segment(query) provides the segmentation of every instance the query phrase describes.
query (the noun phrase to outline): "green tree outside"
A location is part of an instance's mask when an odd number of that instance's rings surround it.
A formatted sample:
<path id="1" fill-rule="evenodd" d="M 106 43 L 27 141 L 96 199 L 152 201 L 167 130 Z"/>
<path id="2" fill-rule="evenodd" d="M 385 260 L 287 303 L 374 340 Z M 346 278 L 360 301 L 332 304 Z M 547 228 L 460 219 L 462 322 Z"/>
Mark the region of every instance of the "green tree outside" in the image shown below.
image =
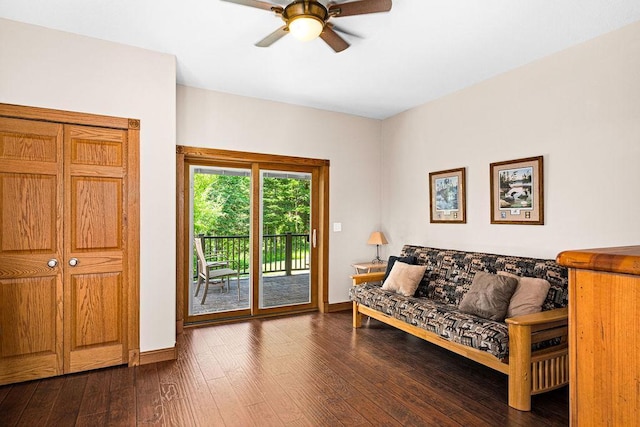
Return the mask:
<path id="1" fill-rule="evenodd" d="M 242 176 L 202 173 L 195 173 L 193 181 L 194 190 L 193 209 L 193 217 L 194 235 L 212 236 L 216 237 L 227 236 L 250 236 L 250 207 L 251 179 L 247 176 Z M 309 179 L 275 177 L 267 175 L 263 179 L 263 235 L 310 234 L 310 189 L 311 183 Z M 263 252 L 265 263 L 281 261 L 284 253 L 284 239 L 277 239 L 275 248 L 271 246 Z M 249 238 L 242 240 L 242 246 L 231 250 L 225 247 L 216 249 L 225 253 L 238 252 L 249 254 Z M 248 260 L 245 256 L 238 267 L 244 270 L 248 266 Z M 303 252 L 293 256 L 304 257 L 308 256 L 308 247 Z"/>

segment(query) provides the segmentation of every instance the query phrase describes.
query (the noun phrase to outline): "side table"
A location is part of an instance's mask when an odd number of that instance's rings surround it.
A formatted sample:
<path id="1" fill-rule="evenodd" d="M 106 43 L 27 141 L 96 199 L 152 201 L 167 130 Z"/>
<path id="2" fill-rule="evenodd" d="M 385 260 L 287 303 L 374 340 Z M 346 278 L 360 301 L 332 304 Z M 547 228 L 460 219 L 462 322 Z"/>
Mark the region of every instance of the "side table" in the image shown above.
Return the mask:
<path id="1" fill-rule="evenodd" d="M 368 262 L 363 262 L 357 263 L 352 264 L 355 270 L 356 274 L 376 272 L 379 271 L 385 271 L 387 267 L 387 262 L 376 263 Z"/>

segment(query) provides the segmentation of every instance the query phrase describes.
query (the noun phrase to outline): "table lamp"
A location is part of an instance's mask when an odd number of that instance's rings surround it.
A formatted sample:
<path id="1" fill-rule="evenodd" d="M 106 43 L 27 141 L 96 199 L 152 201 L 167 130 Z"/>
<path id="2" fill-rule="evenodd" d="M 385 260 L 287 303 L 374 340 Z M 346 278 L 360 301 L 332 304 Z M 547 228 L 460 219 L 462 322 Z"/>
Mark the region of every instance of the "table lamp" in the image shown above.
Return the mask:
<path id="1" fill-rule="evenodd" d="M 376 258 L 372 260 L 372 263 L 383 263 L 379 256 L 379 246 L 382 245 L 389 244 L 384 234 L 380 231 L 374 231 L 370 236 L 367 243 L 371 245 L 376 244 Z"/>

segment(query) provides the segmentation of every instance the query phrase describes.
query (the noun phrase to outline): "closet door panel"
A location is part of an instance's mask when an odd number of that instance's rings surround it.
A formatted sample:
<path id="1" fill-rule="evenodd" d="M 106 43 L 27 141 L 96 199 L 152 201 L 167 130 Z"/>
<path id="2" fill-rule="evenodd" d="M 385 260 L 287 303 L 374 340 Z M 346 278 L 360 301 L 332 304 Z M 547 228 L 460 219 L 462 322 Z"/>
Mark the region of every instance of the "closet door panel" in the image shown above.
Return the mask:
<path id="1" fill-rule="evenodd" d="M 122 130 L 65 125 L 65 154 L 66 158 L 65 183 L 67 198 L 65 205 L 66 240 L 65 291 L 65 344 L 65 371 L 73 372 L 125 363 L 128 359 L 126 317 L 127 278 L 126 261 L 126 216 L 127 196 L 126 192 L 127 132 Z"/>
<path id="2" fill-rule="evenodd" d="M 32 277 L 12 280 L 0 280 L 0 300 L 4 306 L 10 305 L 12 310 L 0 310 L 0 324 L 13 326 L 4 328 L 0 337 L 0 356 L 2 363 L 0 368 L 2 383 L 21 381 L 60 374 L 61 338 L 57 333 L 56 328 L 59 324 L 57 295 L 61 294 L 62 289 L 55 277 Z"/>
<path id="3" fill-rule="evenodd" d="M 74 274 L 72 280 L 72 311 L 68 313 L 71 318 L 71 324 L 74 325 L 73 334 L 70 338 L 71 342 L 69 366 L 71 372 L 80 371 L 122 363 L 123 351 L 122 322 L 122 276 L 119 272 L 109 273 L 104 273 L 97 274 Z"/>
<path id="4" fill-rule="evenodd" d="M 1 117 L 0 122 L 0 158 L 4 161 L 9 161 L 14 160 L 20 163 L 25 161 L 36 162 L 40 168 L 43 164 L 57 165 L 60 161 L 62 137 L 62 128 L 61 124 Z"/>
<path id="5" fill-rule="evenodd" d="M 90 251 L 121 250 L 123 242 L 122 233 L 122 218 L 123 184 L 121 178 L 107 178 L 73 177 L 72 182 L 72 198 L 71 203 L 72 217 L 72 238 L 71 243 L 73 252 Z"/>
<path id="6" fill-rule="evenodd" d="M 13 310 L 4 310 L 0 313 L 3 323 L 14 326 L 5 330 L 0 337 L 0 353 L 2 357 L 21 356 L 40 353 L 54 354 L 56 350 L 55 330 L 56 310 L 56 278 L 48 277 L 39 278 L 35 277 L 8 281 L 4 280 L 0 281 L 3 285 L 0 289 L 0 297 L 4 301 L 12 301 L 15 305 Z"/>
<path id="7" fill-rule="evenodd" d="M 4 211 L 1 238 L 3 251 L 24 254 L 30 254 L 34 252 L 43 252 L 55 253 L 57 240 L 56 229 L 56 219 L 53 215 L 56 211 L 57 187 L 58 183 L 56 175 L 3 173 L 1 194 L 3 195 L 3 203 L 9 208 Z"/>
<path id="8" fill-rule="evenodd" d="M 77 349 L 107 343 L 119 343 L 121 339 L 121 307 L 121 296 L 119 290 L 121 286 L 121 275 L 116 273 L 97 274 L 74 275 L 73 282 L 73 301 L 74 309 L 71 315 L 75 317 L 74 321 L 78 326 L 73 337 L 73 348 Z M 105 299 L 111 303 L 106 304 Z"/>
<path id="9" fill-rule="evenodd" d="M 62 312 L 62 260 L 63 254 L 62 231 L 62 209 L 63 205 L 62 166 L 63 125 L 27 120 L 0 118 L 0 384 L 62 374 L 63 317 Z"/>

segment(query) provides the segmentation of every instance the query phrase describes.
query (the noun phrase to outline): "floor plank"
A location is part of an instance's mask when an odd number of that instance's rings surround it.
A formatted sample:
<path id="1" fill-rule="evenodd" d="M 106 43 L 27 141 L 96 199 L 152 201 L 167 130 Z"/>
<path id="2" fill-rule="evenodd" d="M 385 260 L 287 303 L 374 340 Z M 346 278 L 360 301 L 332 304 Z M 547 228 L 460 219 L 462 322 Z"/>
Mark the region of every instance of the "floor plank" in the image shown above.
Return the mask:
<path id="1" fill-rule="evenodd" d="M 194 425 L 195 423 L 193 416 L 185 389 L 187 385 L 184 381 L 189 381 L 190 378 L 180 371 L 180 360 L 173 362 L 165 362 L 158 364 L 158 374 L 160 391 L 160 397 L 163 410 L 163 416 L 162 424 L 169 425 Z"/>
<path id="2" fill-rule="evenodd" d="M 65 377 L 57 377 L 47 381 L 38 382 L 37 387 L 20 419 L 20 424 L 33 426 L 46 424 L 53 410 L 54 405 L 57 400 L 65 381 Z"/>
<path id="3" fill-rule="evenodd" d="M 99 419 L 103 417 L 99 414 L 105 414 L 109 411 L 109 407 L 111 399 L 111 380 L 114 370 L 110 369 L 101 369 L 88 377 L 84 395 L 81 402 L 78 414 L 79 417 L 90 419 Z"/>
<path id="4" fill-rule="evenodd" d="M 225 426 L 246 426 L 255 425 L 251 420 L 250 414 L 246 407 L 241 404 L 241 402 L 227 377 L 223 377 L 207 381 L 208 386 L 211 393 L 215 398 L 220 414 Z"/>
<path id="5" fill-rule="evenodd" d="M 367 320 L 359 330 L 352 329 L 350 311 L 324 315 L 316 313 L 191 328 L 178 337 L 178 360 L 131 368 L 124 366 L 0 387 L 0 426 L 27 425 L 49 426 L 68 425 L 88 426 L 117 425 L 246 426 L 409 426 L 413 425 L 542 427 L 568 425 L 568 390 L 564 388 L 533 397 L 533 411 L 521 412 L 507 406 L 507 376 L 374 320 Z"/>
<path id="6" fill-rule="evenodd" d="M 11 389 L 11 386 L 8 386 L 4 387 L 0 387 L 0 406 L 7 395 Z"/>
<path id="7" fill-rule="evenodd" d="M 29 403 L 38 386 L 38 382 L 31 382 L 19 384 L 11 386 L 5 386 L 8 391 L 0 404 L 0 425 L 5 426 L 9 426 L 16 425 L 22 416 L 25 409 Z"/>
<path id="8" fill-rule="evenodd" d="M 78 417 L 80 406 L 82 402 L 89 376 L 97 374 L 95 372 L 91 374 L 73 374 L 66 377 L 52 410 L 46 425 L 67 426 L 74 425 Z"/>
<path id="9" fill-rule="evenodd" d="M 164 413 L 160 391 L 160 383 L 157 368 L 158 364 L 152 364 L 140 366 L 136 375 L 136 398 L 137 408 L 136 418 L 140 424 L 149 425 L 160 425 L 164 417 Z"/>

